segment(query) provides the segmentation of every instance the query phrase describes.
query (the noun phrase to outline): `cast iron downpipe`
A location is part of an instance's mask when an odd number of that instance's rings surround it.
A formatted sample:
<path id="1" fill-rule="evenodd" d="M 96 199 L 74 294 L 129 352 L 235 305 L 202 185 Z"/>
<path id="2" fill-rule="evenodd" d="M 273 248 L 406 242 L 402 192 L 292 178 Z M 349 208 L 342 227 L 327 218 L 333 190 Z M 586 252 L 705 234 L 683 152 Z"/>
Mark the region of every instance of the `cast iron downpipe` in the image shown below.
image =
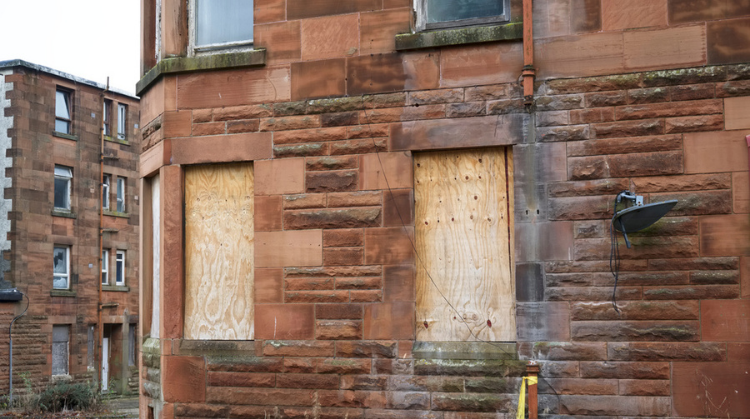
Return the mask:
<path id="1" fill-rule="evenodd" d="M 524 103 L 527 107 L 533 104 L 534 88 L 534 83 L 536 74 L 536 70 L 534 66 L 533 22 L 533 9 L 532 0 L 523 0 L 523 57 L 524 65 L 522 70 L 524 98 Z"/>

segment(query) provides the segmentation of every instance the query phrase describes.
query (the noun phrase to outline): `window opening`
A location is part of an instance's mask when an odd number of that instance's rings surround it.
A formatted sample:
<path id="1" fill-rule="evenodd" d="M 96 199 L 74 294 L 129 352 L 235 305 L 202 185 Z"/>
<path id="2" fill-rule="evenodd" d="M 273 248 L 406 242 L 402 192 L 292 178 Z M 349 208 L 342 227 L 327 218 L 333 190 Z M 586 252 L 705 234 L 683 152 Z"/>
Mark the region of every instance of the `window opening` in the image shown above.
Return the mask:
<path id="1" fill-rule="evenodd" d="M 53 253 L 53 289 L 69 289 L 70 269 L 70 247 L 66 246 L 55 246 Z"/>
<path id="2" fill-rule="evenodd" d="M 59 90 L 56 91 L 55 122 L 55 131 L 66 134 L 71 134 L 72 111 L 71 102 L 71 93 L 67 91 Z"/>
<path id="3" fill-rule="evenodd" d="M 54 208 L 58 210 L 64 210 L 69 211 L 71 208 L 71 201 L 70 197 L 71 193 L 72 169 L 64 166 L 55 166 L 54 173 L 55 176 L 54 181 Z"/>

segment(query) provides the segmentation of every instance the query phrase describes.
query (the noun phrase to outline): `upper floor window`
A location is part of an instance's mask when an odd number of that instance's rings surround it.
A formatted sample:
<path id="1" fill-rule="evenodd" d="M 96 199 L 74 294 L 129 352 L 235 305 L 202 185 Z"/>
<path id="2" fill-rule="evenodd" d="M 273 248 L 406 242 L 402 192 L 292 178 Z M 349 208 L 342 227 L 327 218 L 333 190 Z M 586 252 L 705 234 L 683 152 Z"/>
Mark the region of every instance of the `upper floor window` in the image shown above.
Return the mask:
<path id="1" fill-rule="evenodd" d="M 54 190 L 54 208 L 57 210 L 64 210 L 69 211 L 71 208 L 71 198 L 72 169 L 64 166 L 55 166 Z"/>
<path id="2" fill-rule="evenodd" d="M 102 182 L 102 209 L 106 210 L 110 210 L 110 192 L 111 176 L 108 174 L 104 174 Z"/>
<path id="3" fill-rule="evenodd" d="M 102 126 L 105 136 L 111 136 L 111 114 L 112 102 L 109 100 L 104 100 L 103 109 L 103 126 Z"/>
<path id="4" fill-rule="evenodd" d="M 53 289 L 62 289 L 64 290 L 69 289 L 70 281 L 70 246 L 54 246 L 53 257 Z"/>
<path id="5" fill-rule="evenodd" d="M 119 286 L 123 286 L 125 283 L 125 251 L 119 250 L 116 253 L 116 272 L 115 285 Z"/>
<path id="6" fill-rule="evenodd" d="M 126 211 L 125 200 L 125 195 L 126 179 L 122 177 L 117 177 L 117 212 L 123 213 Z"/>
<path id="7" fill-rule="evenodd" d="M 509 21 L 509 0 L 417 0 L 418 29 L 436 29 L 504 22 Z"/>
<path id="8" fill-rule="evenodd" d="M 253 40 L 253 14 L 254 2 L 250 0 L 194 0 L 196 5 L 195 20 L 195 49 L 210 49 L 216 47 L 251 44 Z"/>
<path id="9" fill-rule="evenodd" d="M 109 271 L 109 250 L 102 250 L 101 271 L 101 279 L 102 285 L 109 285 L 109 279 L 108 275 Z"/>
<path id="10" fill-rule="evenodd" d="M 58 89 L 56 92 L 55 117 L 55 131 L 66 134 L 71 134 L 72 130 L 72 115 L 71 96 L 71 92 Z"/>
<path id="11" fill-rule="evenodd" d="M 119 103 L 118 105 L 117 128 L 118 126 L 117 133 L 117 138 L 123 141 L 126 137 L 126 132 L 127 110 L 127 105 Z"/>

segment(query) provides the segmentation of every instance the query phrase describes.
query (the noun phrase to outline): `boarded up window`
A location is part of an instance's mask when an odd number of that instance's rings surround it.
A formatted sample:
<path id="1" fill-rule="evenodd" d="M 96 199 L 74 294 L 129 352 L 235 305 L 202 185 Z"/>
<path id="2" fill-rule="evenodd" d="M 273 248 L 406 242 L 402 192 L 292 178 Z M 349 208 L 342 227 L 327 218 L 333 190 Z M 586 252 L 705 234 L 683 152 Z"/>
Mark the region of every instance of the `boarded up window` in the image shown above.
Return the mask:
<path id="1" fill-rule="evenodd" d="M 254 338 L 254 264 L 254 179 L 252 162 L 232 164 L 193 166 L 185 170 L 185 258 L 186 274 L 185 323 L 184 335 L 186 339 L 217 340 L 245 340 Z"/>
<path id="2" fill-rule="evenodd" d="M 514 341 L 516 337 L 515 320 L 515 294 L 512 276 L 511 234 L 512 230 L 512 158 L 510 150 L 505 148 L 420 153 L 415 156 L 415 222 L 416 244 L 419 257 L 417 264 L 417 339 L 424 341 L 474 341 L 472 333 L 482 340 L 493 341 Z"/>
<path id="3" fill-rule="evenodd" d="M 68 368 L 69 362 L 69 325 L 53 325 L 52 358 L 52 375 L 67 375 L 69 370 Z"/>

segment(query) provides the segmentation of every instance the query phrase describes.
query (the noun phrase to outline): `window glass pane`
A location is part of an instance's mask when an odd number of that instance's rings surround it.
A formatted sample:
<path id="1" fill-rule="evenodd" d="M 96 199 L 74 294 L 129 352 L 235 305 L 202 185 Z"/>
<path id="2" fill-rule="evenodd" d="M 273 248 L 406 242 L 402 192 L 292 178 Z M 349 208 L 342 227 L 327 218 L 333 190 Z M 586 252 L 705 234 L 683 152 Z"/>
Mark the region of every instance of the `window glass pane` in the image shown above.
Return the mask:
<path id="1" fill-rule="evenodd" d="M 126 105 L 118 104 L 118 137 L 124 140 L 126 129 L 126 120 L 127 110 Z"/>
<path id="2" fill-rule="evenodd" d="M 64 247 L 54 247 L 53 256 L 53 289 L 68 289 L 68 248 Z"/>
<path id="3" fill-rule="evenodd" d="M 55 123 L 55 131 L 62 133 L 69 134 L 70 132 L 70 123 L 66 121 L 56 120 Z"/>
<path id="4" fill-rule="evenodd" d="M 56 117 L 70 120 L 69 94 L 67 92 L 57 91 L 56 94 Z"/>
<path id="5" fill-rule="evenodd" d="M 60 209 L 70 209 L 69 190 L 69 184 L 70 180 L 68 179 L 55 178 L 54 207 Z"/>
<path id="6" fill-rule="evenodd" d="M 72 177 L 72 170 L 69 168 L 64 167 L 60 166 L 55 166 L 55 176 L 68 177 L 68 178 Z"/>
<path id="7" fill-rule="evenodd" d="M 108 267 L 109 255 L 107 250 L 102 251 L 102 284 L 108 284 Z"/>
<path id="8" fill-rule="evenodd" d="M 109 101 L 105 101 L 103 107 L 103 124 L 104 134 L 106 135 L 110 135 L 110 116 L 111 102 Z"/>
<path id="9" fill-rule="evenodd" d="M 125 178 L 117 178 L 117 212 L 125 212 Z"/>
<path id="10" fill-rule="evenodd" d="M 427 23 L 445 22 L 464 19 L 489 17 L 501 15 L 504 13 L 502 0 L 426 0 L 427 12 Z"/>
<path id="11" fill-rule="evenodd" d="M 196 45 L 208 45 L 239 41 L 253 40 L 253 0 L 196 0 L 197 5 L 196 18 L 197 22 L 196 33 L 197 40 Z"/>
<path id="12" fill-rule="evenodd" d="M 63 247 L 55 247 L 54 250 L 53 260 L 54 264 L 54 274 L 67 274 L 67 249 Z"/>
<path id="13" fill-rule="evenodd" d="M 124 284 L 125 256 L 124 252 L 118 251 L 116 255 L 116 284 Z"/>
<path id="14" fill-rule="evenodd" d="M 109 209 L 110 205 L 110 179 L 111 179 L 109 175 L 104 175 L 102 185 L 102 205 L 103 209 Z"/>

